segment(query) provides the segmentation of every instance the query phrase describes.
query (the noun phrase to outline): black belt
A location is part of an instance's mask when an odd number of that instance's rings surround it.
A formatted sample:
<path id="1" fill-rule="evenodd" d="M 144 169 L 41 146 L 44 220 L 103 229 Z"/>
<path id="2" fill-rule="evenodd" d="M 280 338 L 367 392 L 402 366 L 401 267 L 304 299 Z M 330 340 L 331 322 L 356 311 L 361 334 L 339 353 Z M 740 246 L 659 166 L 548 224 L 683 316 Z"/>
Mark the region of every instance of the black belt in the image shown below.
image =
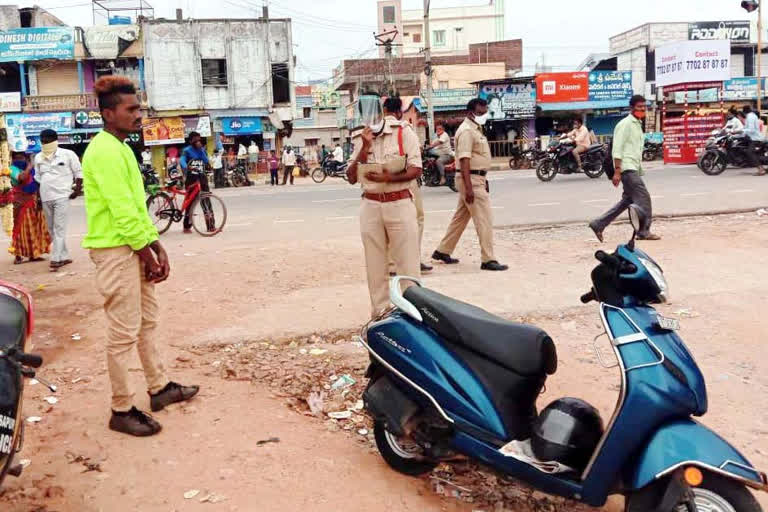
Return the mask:
<path id="1" fill-rule="evenodd" d="M 472 175 L 478 175 L 484 177 L 487 175 L 487 171 L 482 170 L 471 170 L 470 173 Z"/>

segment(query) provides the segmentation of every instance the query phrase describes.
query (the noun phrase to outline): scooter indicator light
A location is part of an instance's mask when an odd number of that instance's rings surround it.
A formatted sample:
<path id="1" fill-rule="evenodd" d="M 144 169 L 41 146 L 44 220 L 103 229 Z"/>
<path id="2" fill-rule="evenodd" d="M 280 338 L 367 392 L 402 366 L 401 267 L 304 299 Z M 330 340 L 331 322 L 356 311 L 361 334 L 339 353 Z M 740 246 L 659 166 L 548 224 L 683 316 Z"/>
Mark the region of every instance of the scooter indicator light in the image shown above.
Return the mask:
<path id="1" fill-rule="evenodd" d="M 693 487 L 697 487 L 701 485 L 703 481 L 703 476 L 702 471 L 695 467 L 687 467 L 684 472 L 684 478 L 687 484 Z"/>

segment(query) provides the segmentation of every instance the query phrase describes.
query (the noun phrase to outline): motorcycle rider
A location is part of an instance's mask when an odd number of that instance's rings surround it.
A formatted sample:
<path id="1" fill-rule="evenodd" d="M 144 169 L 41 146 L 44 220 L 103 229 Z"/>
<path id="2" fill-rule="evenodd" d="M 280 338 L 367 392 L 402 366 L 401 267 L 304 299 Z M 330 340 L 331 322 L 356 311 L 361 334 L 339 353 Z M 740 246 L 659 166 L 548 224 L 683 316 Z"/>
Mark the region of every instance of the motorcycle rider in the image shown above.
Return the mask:
<path id="1" fill-rule="evenodd" d="M 574 128 L 567 135 L 567 137 L 573 139 L 576 145 L 572 152 L 573 155 L 577 163 L 579 170 L 582 171 L 582 166 L 580 154 L 587 151 L 591 142 L 591 138 L 589 130 L 584 124 L 582 118 L 576 118 L 574 121 Z"/>
<path id="2" fill-rule="evenodd" d="M 429 146 L 428 156 L 432 156 L 437 158 L 436 165 L 440 178 L 440 185 L 444 185 L 446 183 L 445 174 L 445 165 L 449 163 L 453 158 L 450 137 L 445 131 L 445 127 L 442 123 L 438 123 L 435 128 L 437 137 Z"/>
<path id="3" fill-rule="evenodd" d="M 724 130 L 729 133 L 739 133 L 744 131 L 744 125 L 741 119 L 744 115 L 732 108 L 728 111 L 727 121 L 723 129 Z"/>
<path id="4" fill-rule="evenodd" d="M 333 169 L 335 172 L 344 161 L 344 157 L 343 150 L 338 142 L 335 148 L 332 153 L 332 160 L 331 162 L 333 166 Z"/>
<path id="5" fill-rule="evenodd" d="M 767 173 L 757 156 L 757 144 L 764 141 L 759 125 L 759 118 L 749 105 L 744 105 L 743 110 L 746 120 L 744 131 L 750 141 L 746 155 L 751 166 L 759 170 L 753 175 L 758 176 L 762 176 Z"/>

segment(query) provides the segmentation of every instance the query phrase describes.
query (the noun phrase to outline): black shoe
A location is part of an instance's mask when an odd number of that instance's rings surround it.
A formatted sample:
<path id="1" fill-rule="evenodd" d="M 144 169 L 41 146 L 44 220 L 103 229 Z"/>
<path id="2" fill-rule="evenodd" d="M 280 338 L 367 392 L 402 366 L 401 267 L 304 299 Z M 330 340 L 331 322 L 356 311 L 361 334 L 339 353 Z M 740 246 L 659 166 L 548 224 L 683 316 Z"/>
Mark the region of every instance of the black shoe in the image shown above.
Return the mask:
<path id="1" fill-rule="evenodd" d="M 145 437 L 154 435 L 158 433 L 162 430 L 162 426 L 149 415 L 139 410 L 135 406 L 128 411 L 123 413 L 112 411 L 112 416 L 109 423 L 109 428 L 114 431 L 123 433 L 139 437 Z"/>
<path id="2" fill-rule="evenodd" d="M 174 382 L 169 382 L 163 390 L 155 394 L 150 394 L 151 400 L 150 399 L 151 410 L 155 412 L 159 411 L 171 404 L 188 400 L 195 396 L 199 390 L 199 386 L 183 386 Z"/>
<path id="3" fill-rule="evenodd" d="M 589 226 L 590 228 L 594 233 L 597 239 L 602 243 L 604 242 L 603 231 L 596 228 L 597 227 L 593 224 L 595 223 L 590 223 Z"/>
<path id="4" fill-rule="evenodd" d="M 432 259 L 437 261 L 441 261 L 446 264 L 458 264 L 460 260 L 452 258 L 449 254 L 442 253 L 436 250 L 432 255 Z"/>
<path id="5" fill-rule="evenodd" d="M 433 270 L 433 266 L 427 264 L 421 263 L 421 271 L 422 273 L 426 272 L 430 272 Z"/>
<path id="6" fill-rule="evenodd" d="M 481 265 L 481 270 L 496 271 L 505 271 L 509 268 L 507 265 L 503 265 L 498 262 L 494 260 L 486 262 Z"/>

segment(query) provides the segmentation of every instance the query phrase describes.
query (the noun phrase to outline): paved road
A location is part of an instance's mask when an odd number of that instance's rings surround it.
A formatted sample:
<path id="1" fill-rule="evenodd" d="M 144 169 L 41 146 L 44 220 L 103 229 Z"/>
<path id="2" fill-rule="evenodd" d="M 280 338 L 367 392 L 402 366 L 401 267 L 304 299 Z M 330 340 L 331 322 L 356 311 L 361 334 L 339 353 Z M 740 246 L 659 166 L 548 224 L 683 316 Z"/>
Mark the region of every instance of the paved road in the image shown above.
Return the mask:
<path id="1" fill-rule="evenodd" d="M 254 187 L 216 191 L 226 202 L 229 214 L 226 231 L 245 231 L 260 240 L 326 238 L 357 230 L 357 216 L 359 204 L 359 189 L 348 185 L 340 180 L 329 180 L 320 185 L 304 180 L 295 186 L 275 187 L 260 185 Z M 495 223 L 496 227 L 522 224 L 584 221 L 600 214 L 619 198 L 621 190 L 611 186 L 605 178 L 592 180 L 583 175 L 558 176 L 551 183 L 541 183 L 532 171 L 498 171 L 490 176 Z M 652 195 L 655 214 L 687 214 L 746 208 L 758 208 L 768 205 L 768 179 L 751 176 L 752 170 L 732 169 L 717 177 L 706 176 L 694 166 L 664 166 L 654 162 L 647 171 L 646 180 Z M 445 229 L 456 206 L 457 195 L 445 187 L 424 189 L 428 229 Z M 73 203 L 72 219 L 69 231 L 72 237 L 81 237 L 85 230 L 85 218 L 81 199 Z M 180 232 L 180 226 L 173 226 L 171 233 Z"/>

